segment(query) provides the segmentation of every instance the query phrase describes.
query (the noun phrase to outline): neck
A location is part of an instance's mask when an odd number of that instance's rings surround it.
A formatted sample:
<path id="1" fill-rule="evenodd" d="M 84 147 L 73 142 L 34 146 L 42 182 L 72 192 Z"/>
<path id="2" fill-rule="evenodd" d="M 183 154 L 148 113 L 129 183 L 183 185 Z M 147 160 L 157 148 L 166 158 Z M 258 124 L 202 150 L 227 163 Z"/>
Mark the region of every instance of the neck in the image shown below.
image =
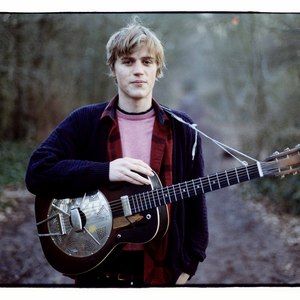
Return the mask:
<path id="1" fill-rule="evenodd" d="M 127 198 L 127 200 L 130 206 L 130 211 L 135 214 L 145 210 L 175 202 L 209 192 L 254 179 L 265 176 L 260 169 L 265 167 L 259 163 L 251 165 L 232 169 L 191 180 L 165 187 L 163 187 L 138 194 L 132 195 Z"/>
<path id="2" fill-rule="evenodd" d="M 139 98 L 135 99 L 127 97 L 123 97 L 125 96 L 119 94 L 119 98 L 118 105 L 120 109 L 126 112 L 131 113 L 139 113 L 144 112 L 150 109 L 152 105 L 152 95 L 146 98 Z"/>

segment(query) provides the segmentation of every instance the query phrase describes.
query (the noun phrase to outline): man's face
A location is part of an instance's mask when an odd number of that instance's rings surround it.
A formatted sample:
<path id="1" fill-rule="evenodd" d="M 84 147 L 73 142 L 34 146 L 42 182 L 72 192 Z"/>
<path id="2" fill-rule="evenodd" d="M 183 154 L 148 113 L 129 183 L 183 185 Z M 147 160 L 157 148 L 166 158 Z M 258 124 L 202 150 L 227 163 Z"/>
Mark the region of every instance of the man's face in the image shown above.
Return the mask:
<path id="1" fill-rule="evenodd" d="M 136 100 L 140 100 L 152 98 L 152 92 L 155 82 L 157 71 L 157 64 L 154 55 L 150 53 L 148 48 L 142 44 L 141 46 L 134 49 L 132 53 L 117 58 L 114 67 L 114 74 L 116 78 L 118 84 L 118 88 L 119 96 L 127 99 Z"/>

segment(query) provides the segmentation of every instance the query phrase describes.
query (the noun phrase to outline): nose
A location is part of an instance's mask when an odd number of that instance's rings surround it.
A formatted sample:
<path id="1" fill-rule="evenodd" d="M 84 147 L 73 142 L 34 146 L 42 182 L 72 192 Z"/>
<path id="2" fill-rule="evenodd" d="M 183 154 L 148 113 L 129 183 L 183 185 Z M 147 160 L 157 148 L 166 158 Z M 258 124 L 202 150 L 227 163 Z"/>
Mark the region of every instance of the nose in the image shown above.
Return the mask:
<path id="1" fill-rule="evenodd" d="M 134 68 L 133 71 L 134 75 L 138 76 L 143 74 L 144 73 L 143 64 L 139 61 L 138 61 L 134 64 Z"/>

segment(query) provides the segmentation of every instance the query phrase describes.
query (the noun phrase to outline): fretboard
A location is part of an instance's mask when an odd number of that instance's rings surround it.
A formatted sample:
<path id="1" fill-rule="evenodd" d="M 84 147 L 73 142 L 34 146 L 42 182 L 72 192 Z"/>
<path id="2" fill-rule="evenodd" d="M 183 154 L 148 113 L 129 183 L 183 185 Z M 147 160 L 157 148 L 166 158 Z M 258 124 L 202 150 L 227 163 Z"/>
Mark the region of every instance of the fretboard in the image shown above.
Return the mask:
<path id="1" fill-rule="evenodd" d="M 160 206 L 175 202 L 201 194 L 204 194 L 209 192 L 254 179 L 262 176 L 257 164 L 253 164 L 253 165 L 236 168 L 224 171 L 188 181 L 157 189 L 133 195 L 129 197 L 129 201 L 132 213 L 136 213 L 154 208 Z"/>

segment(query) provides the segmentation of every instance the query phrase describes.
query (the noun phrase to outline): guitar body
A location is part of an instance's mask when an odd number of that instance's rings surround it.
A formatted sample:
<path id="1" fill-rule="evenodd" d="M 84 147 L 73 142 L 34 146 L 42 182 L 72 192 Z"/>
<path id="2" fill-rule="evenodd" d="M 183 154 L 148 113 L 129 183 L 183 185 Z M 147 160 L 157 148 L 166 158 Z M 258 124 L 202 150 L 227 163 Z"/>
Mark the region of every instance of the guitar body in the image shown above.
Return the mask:
<path id="1" fill-rule="evenodd" d="M 141 186 L 124 183 L 117 183 L 105 188 L 80 198 L 54 199 L 36 198 L 35 205 L 35 210 L 38 233 L 43 251 L 48 261 L 56 270 L 67 275 L 73 275 L 84 273 L 107 263 L 114 258 L 125 243 L 147 243 L 163 237 L 168 228 L 169 222 L 168 210 L 166 205 L 143 211 L 139 213 L 128 216 L 124 216 L 124 210 L 122 204 L 119 200 L 125 195 L 129 196 L 140 193 L 157 189 L 162 187 L 161 183 L 157 175 L 149 178 L 151 182 L 151 186 Z"/>

